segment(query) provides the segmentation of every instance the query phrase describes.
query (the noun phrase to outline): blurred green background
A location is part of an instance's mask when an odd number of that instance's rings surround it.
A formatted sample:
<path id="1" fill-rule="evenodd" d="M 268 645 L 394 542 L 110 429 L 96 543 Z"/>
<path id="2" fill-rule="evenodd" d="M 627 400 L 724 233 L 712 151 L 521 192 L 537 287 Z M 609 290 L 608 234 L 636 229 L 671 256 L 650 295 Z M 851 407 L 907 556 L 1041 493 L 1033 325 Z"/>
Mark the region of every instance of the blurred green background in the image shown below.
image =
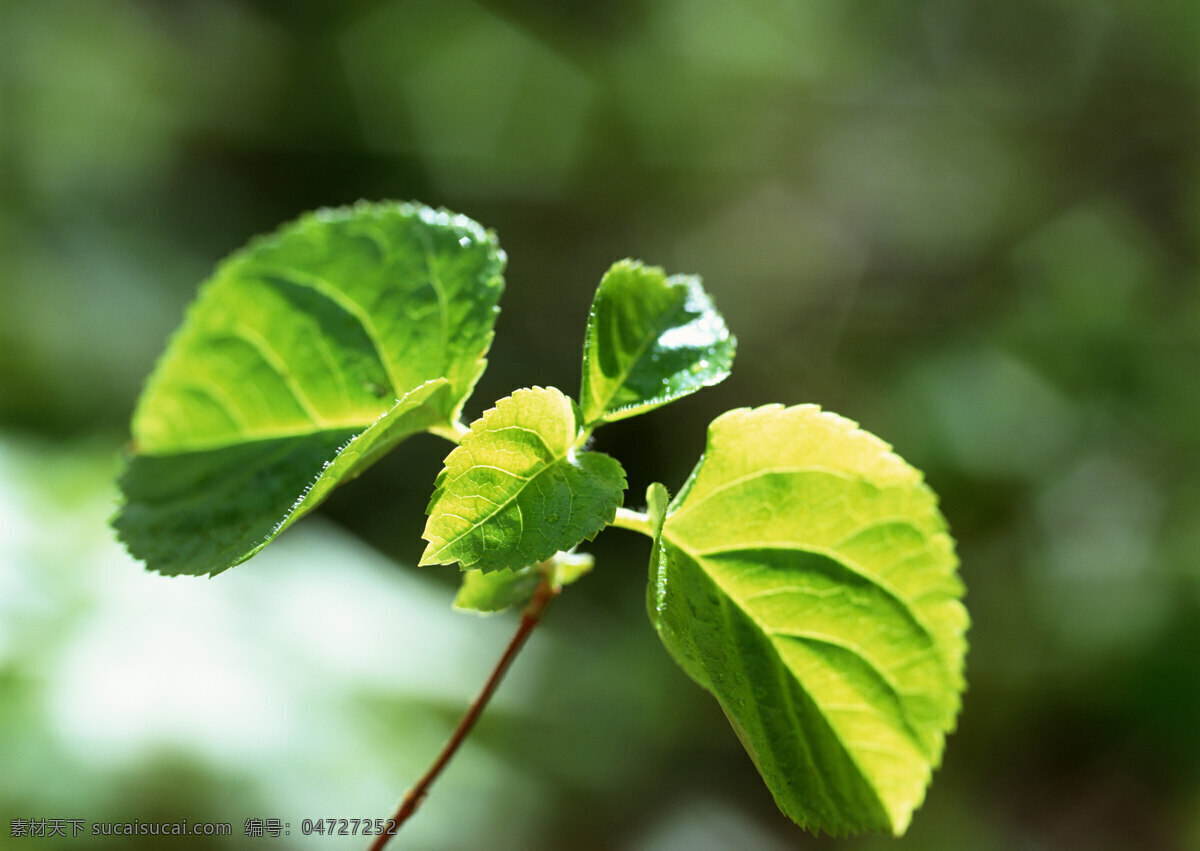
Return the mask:
<path id="1" fill-rule="evenodd" d="M 429 760 L 499 652 L 515 621 L 451 613 L 454 570 L 415 569 L 424 506 L 447 445 L 429 436 L 412 440 L 249 564 L 213 580 L 162 579 L 129 560 L 108 531 L 121 446 L 137 391 L 199 282 L 229 250 L 309 208 L 369 198 L 415 199 L 463 212 L 496 230 L 511 259 L 491 365 L 466 411 L 472 417 L 519 385 L 578 386 L 579 350 L 592 290 L 609 263 L 627 255 L 702 277 L 741 343 L 732 378 L 667 410 L 605 428 L 597 443 L 627 466 L 632 504 L 652 479 L 677 487 L 701 452 L 706 422 L 730 406 L 815 402 L 862 422 L 927 473 L 957 537 L 973 620 L 965 708 L 925 804 L 904 840 L 811 838 L 779 814 L 717 707 L 667 660 L 644 615 L 645 541 L 617 530 L 596 541 L 597 570 L 557 602 L 466 748 L 396 846 L 426 849 L 1200 848 L 1200 9 L 1194 1 L 876 0 L 635 0 L 581 5 L 522 1 L 0 0 L 0 847 L 131 847 L 128 839 L 16 840 L 11 819 L 230 821 L 231 840 L 181 840 L 181 847 L 363 847 L 363 841 L 299 836 L 302 818 L 383 817 Z M 246 818 L 279 818 L 292 828 L 286 839 L 245 838 Z"/>

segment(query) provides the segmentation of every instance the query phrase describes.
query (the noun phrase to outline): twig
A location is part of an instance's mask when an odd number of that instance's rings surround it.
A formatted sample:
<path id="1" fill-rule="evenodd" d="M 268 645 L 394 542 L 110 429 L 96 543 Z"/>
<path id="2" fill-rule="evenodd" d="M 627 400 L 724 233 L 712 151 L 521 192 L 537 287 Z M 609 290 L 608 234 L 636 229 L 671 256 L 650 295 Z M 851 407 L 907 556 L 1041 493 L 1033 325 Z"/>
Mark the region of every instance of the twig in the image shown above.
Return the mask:
<path id="1" fill-rule="evenodd" d="M 644 513 L 623 507 L 619 507 L 611 525 L 616 527 L 634 531 L 652 538 L 654 537 L 654 532 L 648 515 Z"/>
<path id="2" fill-rule="evenodd" d="M 392 819 L 383 832 L 377 835 L 368 851 L 381 851 L 403 823 L 414 814 L 427 795 L 431 786 L 452 758 L 473 727 L 528 637 L 541 620 L 545 610 L 561 589 L 553 579 L 554 569 L 543 569 L 542 582 L 522 614 L 520 624 L 482 690 L 469 707 L 438 757 L 422 777 L 409 789 Z"/>

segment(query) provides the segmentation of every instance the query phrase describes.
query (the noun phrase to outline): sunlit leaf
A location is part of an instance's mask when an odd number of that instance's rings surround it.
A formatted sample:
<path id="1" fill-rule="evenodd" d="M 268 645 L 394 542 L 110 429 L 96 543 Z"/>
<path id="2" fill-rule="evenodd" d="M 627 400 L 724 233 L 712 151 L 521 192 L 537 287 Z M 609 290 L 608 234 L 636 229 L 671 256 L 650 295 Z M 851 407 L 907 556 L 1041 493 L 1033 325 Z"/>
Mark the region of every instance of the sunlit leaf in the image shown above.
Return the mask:
<path id="1" fill-rule="evenodd" d="M 902 834 L 922 797 L 959 710 L 967 620 L 953 547 L 933 495 L 916 472 L 881 441 L 844 419 L 809 406 L 731 411 L 711 423 L 705 455 L 670 507 L 655 544 L 649 593 L 650 616 L 670 654 L 693 679 L 716 696 L 782 810 L 802 826 L 838 834 L 869 829 Z"/>
<path id="2" fill-rule="evenodd" d="M 429 542 L 420 564 L 461 563 L 464 568 L 478 568 L 486 571 L 518 568 L 541 561 L 592 537 L 612 521 L 626 484 L 621 464 L 606 454 L 576 450 L 580 428 L 574 404 L 555 388 L 521 389 L 501 400 L 474 423 L 457 448 L 450 453 L 437 480 L 423 537 Z"/>
<path id="3" fill-rule="evenodd" d="M 585 553 L 557 553 L 548 563 L 529 566 L 515 570 L 505 569 L 486 573 L 480 570 L 465 570 L 462 575 L 462 583 L 453 604 L 456 609 L 488 613 L 499 612 L 517 606 L 523 606 L 533 597 L 542 580 L 544 568 L 552 571 L 550 582 L 560 588 L 575 582 L 594 567 L 594 557 Z"/>
<path id="4" fill-rule="evenodd" d="M 504 256 L 492 235 L 467 218 L 415 205 L 384 203 L 318 211 L 255 241 L 220 264 L 204 286 L 146 386 L 133 419 L 133 452 L 121 484 L 126 499 L 114 524 L 132 553 L 163 573 L 215 573 L 247 559 L 324 498 L 334 486 L 354 476 L 404 438 L 420 430 L 450 430 L 485 365 L 501 291 Z"/>
<path id="5" fill-rule="evenodd" d="M 696 276 L 666 276 L 662 269 L 626 259 L 613 265 L 601 280 L 590 313 L 584 346 L 581 400 L 584 421 L 589 427 L 601 421 L 613 421 L 640 414 L 720 381 L 729 374 L 736 344 Z"/>

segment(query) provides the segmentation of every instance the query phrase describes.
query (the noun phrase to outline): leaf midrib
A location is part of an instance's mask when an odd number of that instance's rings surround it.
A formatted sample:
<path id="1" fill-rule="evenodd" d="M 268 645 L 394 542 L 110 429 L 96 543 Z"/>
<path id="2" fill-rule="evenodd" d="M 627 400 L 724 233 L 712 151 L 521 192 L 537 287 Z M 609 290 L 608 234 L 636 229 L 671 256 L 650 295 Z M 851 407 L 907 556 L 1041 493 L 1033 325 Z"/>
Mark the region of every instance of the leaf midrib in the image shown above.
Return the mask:
<path id="1" fill-rule="evenodd" d="M 543 434 L 537 430 L 515 424 L 486 429 L 488 434 L 494 434 L 514 429 L 533 434 L 539 439 L 553 458 L 549 463 L 545 463 L 535 473 L 526 477 L 505 468 L 490 464 L 479 464 L 474 462 L 442 487 L 442 493 L 450 493 L 452 488 L 464 476 L 480 468 L 490 468 L 498 470 L 522 482 L 510 496 L 501 503 L 497 503 L 489 499 L 494 508 L 481 515 L 477 522 L 472 523 L 453 538 L 443 540 L 442 546 L 428 556 L 421 559 L 421 564 L 430 564 L 427 558 L 442 558 L 444 552 L 478 529 L 507 508 L 535 481 L 542 475 L 569 458 L 571 454 L 571 446 L 567 446 L 561 453 L 551 447 Z M 523 539 L 525 527 L 522 517 L 521 535 L 518 539 L 517 544 Z M 462 515 L 456 515 L 451 512 L 443 512 L 448 516 L 454 516 L 467 521 Z M 470 451 L 471 447 L 464 442 L 459 448 Z M 479 498 L 480 494 L 470 495 Z M 573 516 L 573 497 L 571 512 Z"/>
<path id="2" fill-rule="evenodd" d="M 342 289 L 326 277 L 285 265 L 252 263 L 247 271 L 252 274 L 273 275 L 293 284 L 316 293 L 356 320 L 371 343 L 378 361 L 388 379 L 393 394 L 400 399 L 402 383 L 394 371 L 392 361 L 387 357 L 381 336 L 371 320 L 370 315 Z"/>
<path id="3" fill-rule="evenodd" d="M 773 475 L 801 475 L 813 473 L 824 474 L 849 482 L 860 484 L 867 484 L 881 490 L 889 488 L 906 486 L 914 483 L 902 479 L 892 482 L 879 482 L 838 469 L 819 465 L 798 465 L 794 466 L 778 466 L 760 469 L 725 481 L 697 497 L 693 496 L 696 489 L 694 484 L 688 491 L 689 501 L 671 514 L 674 516 L 681 516 L 705 503 L 714 496 L 757 478 Z M 695 484 L 704 484 L 702 478 L 698 476 Z"/>
<path id="4" fill-rule="evenodd" d="M 776 676 L 777 686 L 786 701 L 789 718 L 799 717 L 787 686 L 789 680 L 797 682 L 797 686 L 808 695 L 814 706 L 817 705 L 811 694 L 798 683 L 798 678 L 793 676 L 768 635 L 767 642 L 771 647 L 770 664 Z M 730 619 L 729 608 L 733 600 L 733 596 L 727 593 L 723 597 L 718 599 L 718 606 L 725 620 L 729 634 L 735 633 Z M 734 643 L 735 654 L 747 683 L 753 679 L 744 653 L 740 644 Z M 796 736 L 795 739 L 801 746 L 808 765 L 816 767 L 818 762 L 814 757 L 809 740 L 804 736 Z M 838 810 L 825 783 L 819 785 L 820 794 L 831 812 Z M 776 776 L 784 774 L 779 768 L 775 747 L 769 749 Z M 751 614 L 739 605 L 736 609 L 761 628 Z M 705 571 L 706 576 L 715 584 L 720 585 L 711 574 Z M 757 713 L 760 706 L 758 700 L 751 703 Z M 693 559 L 699 567 L 700 561 Z M 863 784 L 869 785 L 863 777 Z M 855 767 L 862 773 L 856 762 Z M 762 720 L 759 714 L 760 726 Z"/>
<path id="5" fill-rule="evenodd" d="M 747 610 L 715 575 L 703 567 L 703 561 L 676 541 L 672 540 L 673 544 L 688 554 L 709 580 L 723 592 L 718 604 L 726 620 L 727 626 L 732 634 L 732 626 L 729 622 L 728 606 L 734 605 L 741 614 L 757 627 L 771 651 L 770 664 L 776 675 L 778 689 L 787 705 L 788 717 L 794 719 L 799 717 L 788 686 L 792 684 L 805 694 L 819 713 L 822 721 L 839 743 L 857 772 L 860 785 L 874 799 L 880 811 L 890 820 L 891 812 L 871 781 L 868 774 L 848 746 L 842 736 L 827 719 L 825 710 L 801 680 L 784 661 L 771 631 L 764 626 L 760 620 Z M 839 812 L 826 785 L 821 783 L 821 793 L 831 812 Z M 807 737 L 796 736 L 802 742 L 809 764 L 816 767 L 818 763 L 814 758 Z M 739 646 L 735 644 L 739 661 L 748 682 L 751 678 L 744 655 Z M 768 743 L 772 761 L 776 761 L 774 744 Z M 757 710 L 759 701 L 752 701 Z"/>

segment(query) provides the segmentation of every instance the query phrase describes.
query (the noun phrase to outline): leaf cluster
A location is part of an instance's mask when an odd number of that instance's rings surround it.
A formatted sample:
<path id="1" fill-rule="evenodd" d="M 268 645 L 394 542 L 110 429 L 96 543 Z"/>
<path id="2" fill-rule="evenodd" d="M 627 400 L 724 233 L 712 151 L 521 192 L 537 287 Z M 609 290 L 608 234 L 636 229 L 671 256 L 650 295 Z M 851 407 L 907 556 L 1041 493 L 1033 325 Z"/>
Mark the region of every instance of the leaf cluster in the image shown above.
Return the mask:
<path id="1" fill-rule="evenodd" d="M 133 442 L 114 524 L 131 553 L 164 574 L 216 574 L 244 561 L 408 436 L 427 430 L 454 442 L 429 501 L 422 565 L 459 563 L 464 575 L 455 606 L 486 613 L 525 603 L 543 581 L 561 588 L 593 569 L 591 557 L 574 549 L 612 524 L 640 531 L 653 540 L 648 587 L 649 618 L 674 661 L 718 700 L 783 812 L 805 827 L 839 833 L 873 829 L 901 834 L 921 801 L 959 709 L 967 619 L 951 541 L 933 495 L 918 472 L 853 423 L 810 405 L 731 410 L 710 424 L 705 454 L 672 500 L 661 483 L 650 486 L 645 514 L 623 506 L 626 476 L 617 459 L 584 448 L 597 427 L 656 409 L 727 377 L 737 344 L 696 276 L 676 276 L 629 259 L 614 264 L 600 281 L 586 325 L 578 398 L 551 387 L 518 388 L 468 426 L 458 418 L 486 363 L 506 262 L 495 236 L 467 218 L 413 204 L 366 204 L 309 214 L 227 258 L 205 284 L 148 382 L 133 418 Z"/>

